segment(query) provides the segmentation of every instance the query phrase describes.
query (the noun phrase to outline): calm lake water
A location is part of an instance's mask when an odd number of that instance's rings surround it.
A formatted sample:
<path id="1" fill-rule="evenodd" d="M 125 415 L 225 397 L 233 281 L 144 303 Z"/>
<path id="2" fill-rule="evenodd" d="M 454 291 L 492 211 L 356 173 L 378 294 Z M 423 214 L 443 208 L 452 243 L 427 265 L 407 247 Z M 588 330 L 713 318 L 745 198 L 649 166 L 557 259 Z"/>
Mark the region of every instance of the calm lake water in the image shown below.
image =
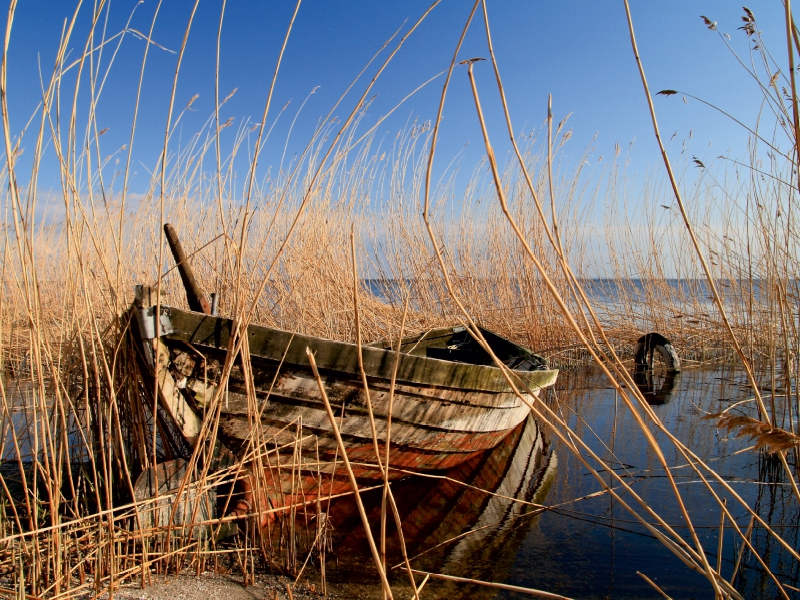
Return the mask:
<path id="1" fill-rule="evenodd" d="M 543 427 L 544 438 L 532 421 L 514 433 L 504 445 L 448 476 L 504 496 L 542 503 L 554 508 L 539 514 L 533 508 L 445 480 L 414 478 L 396 484 L 395 493 L 404 520 L 403 527 L 410 556 L 423 554 L 412 561 L 413 568 L 539 589 L 575 598 L 660 598 L 636 571 L 649 576 L 673 599 L 708 598 L 714 594 L 706 579 L 685 566 L 607 494 L 580 500 L 602 488 L 573 454 Z M 717 470 L 729 483 L 794 548 L 799 549 L 798 531 L 800 512 L 778 462 L 751 450 L 735 454 L 751 444 L 716 429 L 714 421 L 701 418 L 749 397 L 744 374 L 732 370 L 704 369 L 685 371 L 672 380 L 655 379 L 654 410 L 669 430 Z M 572 429 L 613 469 L 627 477 L 638 494 L 670 524 L 689 539 L 685 524 L 663 471 L 635 425 L 632 416 L 599 371 L 587 370 L 577 373 L 564 373 L 546 401 L 568 421 Z M 333 589 L 352 597 L 379 597 L 377 576 L 352 499 L 333 506 L 335 561 L 328 562 L 327 575 Z M 720 511 L 699 479 L 689 468 L 673 470 L 683 498 L 711 562 L 716 563 Z M 758 526 L 752 534 L 753 544 L 782 582 L 800 588 L 798 563 Z M 746 598 L 779 598 L 773 582 L 762 572 L 753 556 L 745 552 L 735 585 Z M 430 579 L 424 598 L 527 598 L 516 593 Z M 723 574 L 730 578 L 741 544 L 727 524 L 722 553 Z M 406 575 L 395 569 L 390 575 L 398 597 L 412 597 Z M 685 464 L 673 448 L 660 434 L 658 439 L 671 465 Z M 730 497 L 727 503 L 744 531 L 750 516 Z M 380 495 L 367 493 L 366 500 L 372 523 L 378 520 Z M 389 548 L 390 564 L 401 562 L 394 529 Z M 749 414 L 749 403 L 736 410 Z M 791 598 L 800 598 L 800 593 L 787 590 Z M 719 484 L 713 488 L 725 497 Z"/>

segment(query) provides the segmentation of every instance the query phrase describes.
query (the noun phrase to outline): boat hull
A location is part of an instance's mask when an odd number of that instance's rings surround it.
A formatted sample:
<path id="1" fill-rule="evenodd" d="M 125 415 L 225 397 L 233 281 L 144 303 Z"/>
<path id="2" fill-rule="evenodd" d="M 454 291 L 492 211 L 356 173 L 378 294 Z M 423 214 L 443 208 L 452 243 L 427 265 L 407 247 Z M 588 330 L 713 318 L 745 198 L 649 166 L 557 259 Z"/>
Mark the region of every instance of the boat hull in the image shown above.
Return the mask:
<path id="1" fill-rule="evenodd" d="M 407 471 L 439 471 L 456 466 L 497 445 L 529 415 L 529 406 L 541 389 L 554 383 L 557 370 L 514 371 L 515 384 L 521 392 L 518 396 L 501 370 L 479 356 L 480 365 L 459 361 L 463 357 L 475 362 L 479 352 L 461 327 L 444 328 L 404 341 L 402 353 L 375 344 L 362 349 L 369 401 L 362 380 L 357 346 L 250 324 L 236 361 L 227 361 L 234 323 L 229 319 L 162 306 L 161 326 L 164 334 L 143 342 L 152 346 L 162 405 L 172 414 L 188 442 L 193 443 L 209 414 L 218 416 L 217 436 L 235 453 L 244 453 L 249 447 L 293 447 L 289 460 L 297 465 L 297 453 L 313 456 L 317 472 L 334 469 L 329 463 L 337 457 L 338 448 L 318 384 L 307 361 L 306 347 L 314 353 L 325 390 L 332 406 L 350 460 L 359 479 L 380 479 L 375 447 L 383 458 L 387 437 L 391 444 L 391 476 L 400 477 Z M 498 338 L 496 353 L 518 362 L 515 352 L 534 361 L 532 353 L 488 332 L 487 337 Z"/>

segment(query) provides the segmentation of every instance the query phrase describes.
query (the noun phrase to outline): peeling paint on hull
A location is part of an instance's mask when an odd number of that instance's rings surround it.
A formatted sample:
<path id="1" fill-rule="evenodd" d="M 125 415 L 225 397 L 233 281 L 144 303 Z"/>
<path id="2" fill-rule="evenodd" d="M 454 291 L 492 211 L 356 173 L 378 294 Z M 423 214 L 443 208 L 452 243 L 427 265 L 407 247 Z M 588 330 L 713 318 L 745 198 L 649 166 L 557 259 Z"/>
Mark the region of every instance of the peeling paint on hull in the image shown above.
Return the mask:
<path id="1" fill-rule="evenodd" d="M 251 324 L 246 333 L 249 362 L 245 369 L 238 358 L 232 369 L 225 390 L 217 390 L 233 329 L 231 320 L 162 306 L 172 331 L 148 342 L 159 349 L 159 379 L 162 406 L 168 410 L 190 444 L 215 397 L 224 398 L 217 436 L 236 453 L 253 444 L 293 447 L 279 459 L 284 469 L 299 467 L 300 480 L 293 483 L 307 498 L 350 491 L 340 459 L 336 474 L 329 463 L 337 456 L 337 447 L 319 389 L 308 365 L 305 348 L 314 352 L 328 397 L 340 422 L 340 431 L 358 479 L 367 483 L 380 481 L 369 414 L 372 407 L 380 457 L 384 457 L 392 373 L 397 364 L 397 378 L 392 404 L 390 477 L 399 478 L 407 471 L 438 471 L 451 469 L 496 446 L 524 421 L 541 388 L 554 384 L 558 371 L 543 369 L 538 356 L 487 330 L 481 330 L 500 360 L 509 364 L 526 363 L 526 370 L 514 371 L 521 389 L 527 388 L 522 401 L 512 390 L 501 370 L 492 364 L 491 357 L 458 327 L 440 329 L 403 340 L 399 356 L 390 342 L 363 347 L 363 361 L 369 388 L 369 405 L 361 382 L 357 346 Z M 271 475 L 276 493 L 286 487 L 283 476 Z"/>

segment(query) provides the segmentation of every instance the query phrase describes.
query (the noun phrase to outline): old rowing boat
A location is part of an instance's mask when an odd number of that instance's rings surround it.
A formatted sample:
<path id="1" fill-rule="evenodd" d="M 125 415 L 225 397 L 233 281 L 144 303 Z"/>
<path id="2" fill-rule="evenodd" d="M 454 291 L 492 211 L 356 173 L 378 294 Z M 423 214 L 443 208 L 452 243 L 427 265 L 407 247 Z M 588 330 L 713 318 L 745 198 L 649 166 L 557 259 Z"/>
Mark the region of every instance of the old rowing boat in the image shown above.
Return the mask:
<path id="1" fill-rule="evenodd" d="M 394 467 L 418 470 L 438 470 L 453 467 L 477 453 L 494 447 L 528 416 L 529 408 L 514 392 L 499 368 L 462 326 L 430 331 L 402 340 L 399 360 L 389 341 L 363 347 L 363 360 L 379 443 L 385 442 L 392 372 L 398 359 L 391 428 L 392 462 Z M 352 463 L 368 463 L 374 461 L 374 444 L 356 345 L 250 324 L 246 334 L 254 394 L 247 393 L 247 376 L 240 361 L 232 367 L 220 412 L 218 436 L 235 453 L 253 437 L 254 415 L 262 438 L 279 440 L 294 433 L 288 426 L 298 423 L 319 437 L 314 442 L 322 455 L 335 451 L 336 444 L 317 383 L 312 374 L 305 348 L 312 349 L 330 402 L 343 417 L 340 428 Z M 136 311 L 140 337 L 149 349 L 150 362 L 158 353 L 159 399 L 189 443 L 193 445 L 218 386 L 231 337 L 233 320 L 168 306 L 160 306 L 160 335 L 156 338 L 153 317 L 156 308 L 140 301 Z M 528 350 L 484 329 L 482 333 L 500 360 L 512 366 L 529 400 L 555 381 L 558 371 L 547 369 L 543 360 Z M 139 298 L 148 295 L 140 288 Z"/>
<path id="2" fill-rule="evenodd" d="M 411 471 L 432 471 L 453 468 L 496 446 L 529 416 L 528 404 L 546 387 L 554 383 L 558 372 L 547 367 L 545 360 L 530 351 L 484 328 L 480 331 L 497 358 L 511 368 L 522 398 L 517 395 L 488 352 L 461 325 L 432 330 L 402 340 L 397 353 L 397 340 L 373 343 L 362 348 L 362 362 L 369 395 L 365 392 L 357 345 L 252 324 L 247 327 L 239 357 L 225 368 L 234 328 L 233 320 L 213 314 L 194 280 L 176 236 L 166 228 L 187 292 L 190 311 L 159 303 L 154 289 L 139 285 L 131 317 L 147 370 L 158 382 L 158 401 L 186 442 L 194 446 L 207 415 L 215 415 L 217 438 L 235 454 L 244 454 L 248 448 L 295 446 L 318 466 L 337 457 L 337 443 L 305 350 L 313 352 L 326 392 L 335 411 L 347 453 L 359 480 L 382 478 L 376 466 L 376 447 L 383 457 L 391 403 L 391 475 L 396 478 Z M 311 476 L 302 493 L 313 496 L 321 479 Z"/>

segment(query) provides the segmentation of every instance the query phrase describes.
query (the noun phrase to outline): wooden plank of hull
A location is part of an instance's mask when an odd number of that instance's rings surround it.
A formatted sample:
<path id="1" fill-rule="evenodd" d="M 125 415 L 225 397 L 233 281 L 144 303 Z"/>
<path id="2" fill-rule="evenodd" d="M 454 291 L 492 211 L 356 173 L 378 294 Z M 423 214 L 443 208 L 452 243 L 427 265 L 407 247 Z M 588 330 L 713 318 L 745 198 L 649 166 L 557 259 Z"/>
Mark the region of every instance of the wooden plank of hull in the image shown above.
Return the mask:
<path id="1" fill-rule="evenodd" d="M 491 407 L 452 402 L 446 390 L 440 390 L 441 399 L 423 398 L 406 390 L 396 390 L 392 408 L 392 423 L 417 426 L 430 429 L 460 432 L 485 432 L 511 429 L 523 420 L 528 413 L 528 406 L 512 394 L 504 394 L 501 407 Z M 265 417 L 277 422 L 290 423 L 302 415 L 304 425 L 315 427 L 318 422 L 323 429 L 330 428 L 316 381 L 295 372 L 277 377 L 274 388 L 265 390 L 256 389 L 257 397 L 255 402 L 248 401 L 242 386 L 230 385 L 223 414 L 248 418 L 254 410 L 259 410 Z M 348 419 L 368 420 L 368 412 L 360 382 L 338 382 L 325 378 L 323 382 L 332 404 L 339 407 L 345 406 Z M 212 398 L 215 388 L 193 378 L 185 384 L 199 408 L 207 407 L 206 400 Z M 388 411 L 389 393 L 370 386 L 370 394 L 373 412 L 378 421 L 385 421 Z M 354 434 L 354 430 L 344 430 L 345 434 Z M 531 403 L 534 397 L 526 395 Z"/>
<path id="2" fill-rule="evenodd" d="M 319 497 L 349 493 L 351 486 L 344 470 L 343 463 L 339 460 L 334 474 L 330 468 L 322 469 L 319 477 L 314 468 L 300 469 L 293 482 L 285 473 L 280 479 L 275 468 L 266 470 L 266 482 L 271 489 L 270 501 L 273 506 L 289 506 L 293 503 L 308 503 Z M 453 472 L 453 469 L 461 469 L 465 465 L 473 465 L 467 469 L 470 473 L 476 469 L 475 460 L 485 461 L 486 448 L 472 452 L 433 454 L 392 446 L 390 469 L 390 479 L 399 479 L 407 476 L 406 471 L 446 471 L 458 480 L 465 479 L 465 473 Z M 348 445 L 347 452 L 353 463 L 354 474 L 365 487 L 378 484 L 383 480 L 380 471 L 374 463 L 374 448 L 371 443 L 356 446 Z M 492 455 L 490 460 L 505 464 L 508 452 L 516 448 L 521 425 L 508 432 L 502 432 L 490 447 L 496 446 L 506 438 L 513 437 L 511 443 L 503 442 L 504 452 L 500 457 Z M 529 420 L 525 426 L 528 435 L 541 436 L 535 421 Z M 505 470 L 490 469 L 488 474 L 501 478 Z M 483 480 L 481 484 L 484 489 L 493 489 L 497 486 Z M 457 486 L 458 491 L 464 490 Z"/>
<path id="3" fill-rule="evenodd" d="M 201 422 L 196 413 L 191 409 L 177 385 L 169 369 L 170 355 L 168 347 L 158 338 L 141 340 L 143 353 L 150 358 L 151 363 L 157 356 L 157 364 L 153 368 L 153 373 L 157 379 L 157 391 L 159 403 L 172 418 L 176 427 L 190 446 L 194 446 L 199 435 Z M 157 305 L 157 299 L 156 290 L 148 286 L 137 286 L 134 308 L 141 309 Z"/>
<path id="4" fill-rule="evenodd" d="M 480 405 L 467 404 L 458 391 L 460 402 L 449 402 L 453 390 L 438 389 L 438 394 L 447 399 L 437 399 L 414 393 L 420 389 L 403 386 L 395 394 L 393 407 L 392 444 L 418 456 L 408 461 L 408 466 L 425 464 L 425 468 L 440 468 L 441 459 L 421 459 L 431 453 L 462 453 L 481 451 L 492 447 L 528 416 L 528 407 L 511 393 L 475 393 L 483 397 L 493 396 L 500 399 L 484 399 Z M 244 394 L 234 391 L 236 382 L 233 376 L 221 415 L 220 430 L 229 445 L 237 447 L 252 436 L 252 415 L 261 414 L 261 440 L 277 436 L 279 444 L 292 443 L 294 431 L 279 433 L 292 423 L 302 422 L 304 429 L 319 435 L 319 448 L 322 453 L 336 448 L 327 414 L 323 408 L 317 383 L 304 372 L 293 371 L 278 377 L 254 377 L 262 382 L 256 389 L 258 396 L 255 403 Z M 360 381 L 342 381 L 328 377 L 324 383 L 330 398 L 336 406 L 345 406 L 346 416 L 341 425 L 341 434 L 351 444 L 366 444 L 371 448 L 372 432 Z M 388 410 L 388 390 L 375 390 L 373 385 L 370 389 L 378 439 L 386 438 L 386 414 Z M 214 395 L 215 389 L 194 378 L 185 383 L 199 409 Z"/>
<path id="5" fill-rule="evenodd" d="M 449 404 L 460 404 L 464 408 L 472 407 L 486 409 L 511 409 L 519 406 L 520 401 L 512 391 L 488 392 L 399 382 L 395 386 L 395 398 L 403 396 L 425 405 L 432 402 L 432 406 L 439 406 L 438 402 Z M 252 359 L 253 384 L 257 392 L 266 392 L 278 393 L 287 397 L 322 399 L 317 384 L 310 372 L 295 365 L 281 365 L 279 373 L 277 365 L 272 365 Z M 366 406 L 361 378 L 343 377 L 342 374 L 328 372 L 321 375 L 330 401 L 334 404 L 345 403 L 349 406 Z M 376 414 L 386 414 L 391 382 L 368 376 L 371 403 Z M 212 371 L 216 371 L 224 359 L 224 354 L 203 349 L 203 356 Z M 240 367 L 234 366 L 230 375 L 230 388 L 246 387 Z M 202 360 L 201 355 L 197 354 L 194 359 Z M 533 388 L 535 395 L 540 388 Z"/>
<path id="6" fill-rule="evenodd" d="M 499 432 L 507 432 L 525 419 L 529 411 L 526 405 L 521 404 L 517 409 L 491 412 L 484 410 L 482 426 L 470 427 L 473 423 L 467 420 L 458 423 L 463 427 L 449 427 L 410 421 L 393 419 L 391 437 L 393 443 L 435 448 L 440 445 L 438 439 L 444 440 L 451 436 L 459 438 L 464 434 L 472 437 Z M 271 400 L 262 417 L 262 422 L 268 422 L 280 427 L 302 420 L 302 427 L 321 432 L 330 432 L 331 428 L 326 412 L 320 408 L 304 405 L 299 406 Z M 371 425 L 367 414 L 346 409 L 346 416 L 340 428 L 343 437 L 372 439 Z M 246 396 L 229 394 L 229 408 L 222 411 L 222 416 L 231 421 L 241 421 L 243 436 L 248 437 L 250 428 Z M 386 432 L 386 419 L 375 419 L 375 426 L 379 439 L 384 439 Z M 443 420 L 446 424 L 450 420 L 448 414 L 442 414 Z M 457 410 L 462 407 L 452 404 L 448 409 Z"/>
<path id="7" fill-rule="evenodd" d="M 405 427 L 405 436 L 395 435 L 395 427 L 393 423 L 391 446 L 392 457 L 391 464 L 399 467 L 437 470 L 451 467 L 464 457 L 456 459 L 456 463 L 449 462 L 448 455 L 461 455 L 491 449 L 508 435 L 508 430 L 480 433 L 436 431 L 425 434 L 419 428 Z M 374 444 L 367 425 L 367 432 L 361 431 L 354 435 L 343 434 L 343 439 L 347 445 L 349 458 L 354 462 L 375 462 Z M 331 431 L 307 426 L 304 420 L 302 429 L 317 436 L 315 440 L 310 440 L 303 445 L 304 451 L 312 453 L 318 448 L 322 458 L 332 457 L 336 450 L 336 443 Z M 220 418 L 220 433 L 229 444 L 242 444 L 241 439 L 247 439 L 251 433 L 249 426 L 242 419 L 223 414 Z M 288 433 L 283 423 L 273 424 L 263 419 L 259 433 L 261 441 L 276 439 L 278 447 L 294 441 L 294 431 Z M 379 447 L 383 453 L 385 435 L 381 437 L 382 428 L 378 430 Z M 397 458 L 401 453 L 409 455 L 402 464 Z M 349 417 L 343 420 L 345 424 L 351 421 Z"/>

